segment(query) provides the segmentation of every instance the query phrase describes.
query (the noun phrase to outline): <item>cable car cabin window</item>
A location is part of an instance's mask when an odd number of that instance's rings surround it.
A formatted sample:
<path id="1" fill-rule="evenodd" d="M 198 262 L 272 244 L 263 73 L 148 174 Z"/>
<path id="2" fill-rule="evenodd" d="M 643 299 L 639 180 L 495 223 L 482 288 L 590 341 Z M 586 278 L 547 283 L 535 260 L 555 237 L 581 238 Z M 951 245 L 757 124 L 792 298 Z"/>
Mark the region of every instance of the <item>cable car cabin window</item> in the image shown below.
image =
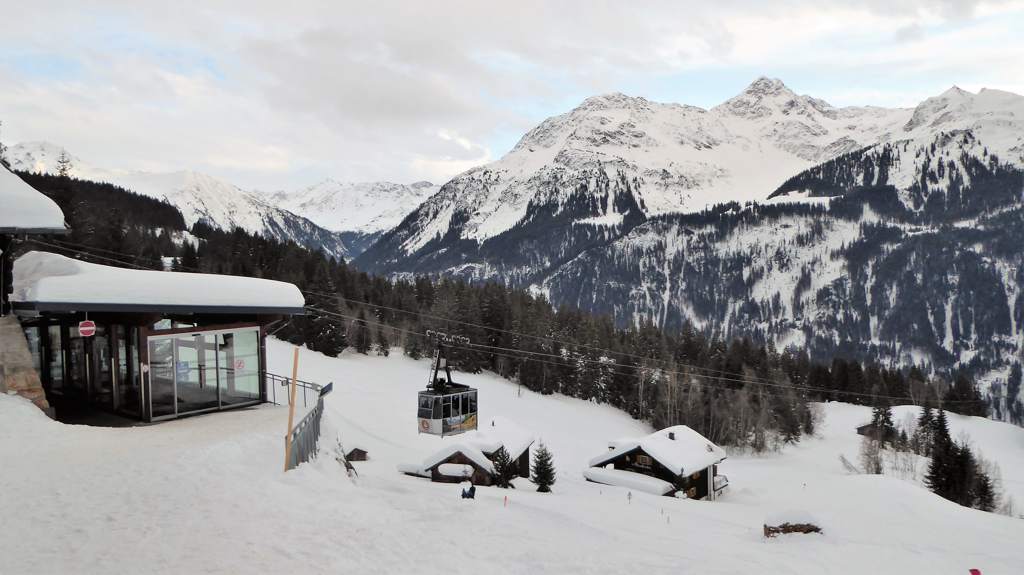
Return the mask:
<path id="1" fill-rule="evenodd" d="M 419 396 L 419 418 L 431 418 L 432 414 L 432 398 L 428 396 Z"/>
<path id="2" fill-rule="evenodd" d="M 467 394 L 468 402 L 468 408 L 467 413 L 477 413 L 477 392 L 472 392 Z"/>
<path id="3" fill-rule="evenodd" d="M 452 412 L 451 397 L 443 397 L 443 409 L 442 413 L 444 418 L 448 418 L 452 416 Z"/>
<path id="4" fill-rule="evenodd" d="M 442 414 L 442 405 L 441 398 L 435 397 L 433 400 L 432 408 L 433 414 L 433 419 L 440 419 Z"/>
<path id="5" fill-rule="evenodd" d="M 455 417 L 461 416 L 462 412 L 461 401 L 461 394 L 457 394 L 452 397 L 452 416 Z"/>

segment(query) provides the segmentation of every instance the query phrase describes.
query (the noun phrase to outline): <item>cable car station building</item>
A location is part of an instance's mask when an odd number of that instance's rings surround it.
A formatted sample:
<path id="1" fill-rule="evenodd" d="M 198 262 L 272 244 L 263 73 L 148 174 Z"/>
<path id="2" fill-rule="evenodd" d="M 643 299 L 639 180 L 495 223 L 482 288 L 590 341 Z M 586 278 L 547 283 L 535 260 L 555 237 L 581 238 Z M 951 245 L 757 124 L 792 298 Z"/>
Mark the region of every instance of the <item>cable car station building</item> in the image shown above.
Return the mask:
<path id="1" fill-rule="evenodd" d="M 0 166 L 0 201 L 4 206 L 0 227 L 5 268 L 0 319 L 0 392 L 11 391 L 24 395 L 61 420 L 82 412 L 108 412 L 147 422 L 259 404 L 268 398 L 264 382 L 267 327 L 292 315 L 304 314 L 304 298 L 296 286 L 283 282 L 235 276 L 126 269 L 84 262 L 48 252 L 29 251 L 11 263 L 10 248 L 14 238 L 29 233 L 51 233 L 64 229 L 61 209 Z M 32 230 L 5 222 L 11 197 L 15 205 L 48 214 L 49 221 L 32 220 Z"/>

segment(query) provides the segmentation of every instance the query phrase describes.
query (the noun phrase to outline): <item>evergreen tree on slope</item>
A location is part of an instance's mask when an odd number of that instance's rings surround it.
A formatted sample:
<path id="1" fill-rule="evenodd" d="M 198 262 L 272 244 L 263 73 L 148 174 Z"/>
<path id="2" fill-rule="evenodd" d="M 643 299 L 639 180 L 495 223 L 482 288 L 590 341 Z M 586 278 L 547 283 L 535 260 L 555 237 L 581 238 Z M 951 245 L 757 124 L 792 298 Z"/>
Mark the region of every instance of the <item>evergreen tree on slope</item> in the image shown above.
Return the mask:
<path id="1" fill-rule="evenodd" d="M 555 482 L 555 470 L 552 459 L 552 454 L 543 443 L 540 443 L 534 455 L 534 461 L 532 471 L 532 480 L 538 487 L 537 492 L 551 492 L 551 487 Z"/>

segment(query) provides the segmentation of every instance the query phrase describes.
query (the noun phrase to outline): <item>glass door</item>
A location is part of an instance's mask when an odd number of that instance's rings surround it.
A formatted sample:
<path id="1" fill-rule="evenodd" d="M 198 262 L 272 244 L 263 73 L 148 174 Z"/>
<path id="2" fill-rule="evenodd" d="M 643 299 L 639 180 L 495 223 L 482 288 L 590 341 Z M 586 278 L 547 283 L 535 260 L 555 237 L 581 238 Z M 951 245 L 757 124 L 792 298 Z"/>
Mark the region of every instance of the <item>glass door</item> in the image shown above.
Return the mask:
<path id="1" fill-rule="evenodd" d="M 140 404 L 140 386 L 138 369 L 137 328 L 127 328 L 122 325 L 117 325 L 113 329 L 117 360 L 117 368 L 115 409 L 123 413 L 135 416 L 139 416 Z"/>
<path id="2" fill-rule="evenodd" d="M 77 326 L 68 326 L 68 357 L 67 384 L 64 389 L 68 395 L 78 398 L 87 398 L 89 362 L 86 338 L 80 337 Z"/>
<path id="3" fill-rule="evenodd" d="M 91 346 L 90 361 L 92 373 L 90 379 L 90 399 L 96 405 L 108 409 L 113 409 L 113 381 L 110 340 L 109 333 L 105 325 L 97 325 L 95 334 L 90 338 L 89 345 Z"/>
<path id="4" fill-rule="evenodd" d="M 215 365 L 215 354 L 207 353 L 206 338 L 203 334 L 184 334 L 174 337 L 176 395 L 179 413 L 203 410 L 218 407 L 219 401 Z M 214 371 L 211 375 L 206 368 L 207 359 L 214 365 Z"/>
<path id="5" fill-rule="evenodd" d="M 177 411 L 175 399 L 175 373 L 174 340 L 167 338 L 150 338 L 148 343 L 149 347 L 150 390 L 151 418 L 157 418 L 176 415 Z"/>
<path id="6" fill-rule="evenodd" d="M 148 341 L 151 418 L 156 419 L 214 409 L 221 409 L 257 403 L 261 400 L 261 388 L 259 334 L 259 328 L 149 336 Z"/>

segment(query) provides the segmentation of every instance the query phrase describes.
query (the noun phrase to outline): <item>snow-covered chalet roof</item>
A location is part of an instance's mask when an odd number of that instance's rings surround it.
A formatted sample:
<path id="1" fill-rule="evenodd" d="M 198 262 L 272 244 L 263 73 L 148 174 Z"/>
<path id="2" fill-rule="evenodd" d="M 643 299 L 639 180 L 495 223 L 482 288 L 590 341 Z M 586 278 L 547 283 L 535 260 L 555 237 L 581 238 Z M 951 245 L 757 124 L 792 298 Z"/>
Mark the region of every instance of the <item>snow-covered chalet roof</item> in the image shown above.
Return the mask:
<path id="1" fill-rule="evenodd" d="M 669 470 L 680 475 L 688 475 L 718 463 L 727 458 L 725 451 L 700 434 L 685 425 L 680 425 L 663 429 L 638 439 L 625 439 L 612 442 L 609 451 L 594 458 L 589 462 L 592 468 L 602 466 L 630 451 L 641 449 Z"/>
<path id="2" fill-rule="evenodd" d="M 37 191 L 12 172 L 0 165 L 0 233 L 65 233 L 66 231 L 63 212 L 53 200 Z"/>
<path id="3" fill-rule="evenodd" d="M 13 292 L 11 299 L 17 309 L 29 309 L 37 311 L 121 311 L 179 313 L 233 313 L 300 314 L 304 312 L 304 299 L 297 287 L 289 283 L 264 279 L 222 275 L 126 269 L 79 261 L 53 253 L 34 251 L 21 255 L 14 263 Z"/>
<path id="4" fill-rule="evenodd" d="M 481 426 L 477 429 L 466 433 L 461 437 L 461 441 L 474 447 L 487 454 L 492 454 L 503 446 L 511 459 L 516 459 L 534 443 L 535 439 L 530 433 L 510 420 L 503 417 L 495 417 L 485 422 L 481 422 Z"/>
<path id="5" fill-rule="evenodd" d="M 492 474 L 495 472 L 492 462 L 478 448 L 462 443 L 454 443 L 443 448 L 429 457 L 425 459 L 422 465 L 422 470 L 428 470 L 440 464 L 445 462 L 448 458 L 457 453 L 461 453 L 468 459 L 485 471 Z"/>

